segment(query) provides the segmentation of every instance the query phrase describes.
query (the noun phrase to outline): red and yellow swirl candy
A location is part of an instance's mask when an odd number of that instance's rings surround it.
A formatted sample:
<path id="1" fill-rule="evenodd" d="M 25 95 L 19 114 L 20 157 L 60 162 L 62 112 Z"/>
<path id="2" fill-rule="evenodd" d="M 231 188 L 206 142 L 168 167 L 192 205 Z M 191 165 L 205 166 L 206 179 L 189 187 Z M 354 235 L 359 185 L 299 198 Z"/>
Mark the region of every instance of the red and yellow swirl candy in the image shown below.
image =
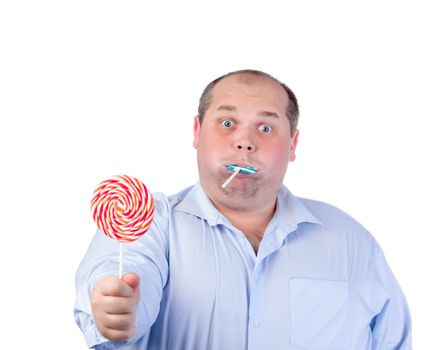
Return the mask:
<path id="1" fill-rule="evenodd" d="M 125 243 L 134 241 L 147 232 L 154 218 L 154 201 L 152 196 L 145 185 L 136 178 L 126 175 L 119 175 L 111 178 L 100 183 L 95 191 L 91 202 L 91 206 L 93 217 L 99 229 L 109 237 Z"/>

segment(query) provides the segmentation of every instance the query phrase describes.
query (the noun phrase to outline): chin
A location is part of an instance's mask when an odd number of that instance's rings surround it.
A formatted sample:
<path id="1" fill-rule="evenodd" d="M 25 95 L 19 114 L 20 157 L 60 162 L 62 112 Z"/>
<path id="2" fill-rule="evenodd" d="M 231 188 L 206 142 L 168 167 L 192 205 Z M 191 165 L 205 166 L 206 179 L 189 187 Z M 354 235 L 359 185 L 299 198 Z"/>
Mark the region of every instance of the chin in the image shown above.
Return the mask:
<path id="1" fill-rule="evenodd" d="M 253 183 L 252 184 L 248 184 L 242 185 L 239 186 L 235 184 L 231 186 L 230 187 L 231 184 L 224 189 L 220 189 L 228 196 L 239 200 L 251 200 L 257 197 L 258 193 L 260 192 L 260 188 L 257 184 Z"/>

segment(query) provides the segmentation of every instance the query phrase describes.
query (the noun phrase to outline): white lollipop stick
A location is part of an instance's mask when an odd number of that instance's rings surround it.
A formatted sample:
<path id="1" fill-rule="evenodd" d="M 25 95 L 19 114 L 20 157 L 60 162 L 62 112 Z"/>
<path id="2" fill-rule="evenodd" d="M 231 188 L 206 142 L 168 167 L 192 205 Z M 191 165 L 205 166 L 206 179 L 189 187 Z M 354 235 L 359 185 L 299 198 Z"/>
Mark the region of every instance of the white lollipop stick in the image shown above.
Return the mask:
<path id="1" fill-rule="evenodd" d="M 221 185 L 222 189 L 225 189 L 227 186 L 240 171 L 240 168 L 235 168 L 235 169 L 232 175 Z"/>
<path id="2" fill-rule="evenodd" d="M 123 273 L 123 243 L 121 242 L 119 242 L 120 249 L 119 264 L 119 277 L 121 280 Z"/>

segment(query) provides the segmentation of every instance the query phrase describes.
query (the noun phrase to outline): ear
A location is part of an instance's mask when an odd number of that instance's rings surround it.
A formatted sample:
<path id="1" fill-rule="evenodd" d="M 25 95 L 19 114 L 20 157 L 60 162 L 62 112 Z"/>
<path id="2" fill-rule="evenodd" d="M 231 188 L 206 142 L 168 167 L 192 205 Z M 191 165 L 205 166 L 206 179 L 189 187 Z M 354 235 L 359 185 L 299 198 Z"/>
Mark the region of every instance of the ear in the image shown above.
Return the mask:
<path id="1" fill-rule="evenodd" d="M 291 139 L 290 150 L 290 155 L 289 159 L 292 163 L 296 158 L 296 153 L 295 155 L 296 148 L 298 143 L 299 129 L 297 129 Z"/>
<path id="2" fill-rule="evenodd" d="M 193 146 L 196 150 L 198 148 L 198 144 L 200 128 L 200 124 L 198 115 L 194 117 L 193 131 L 194 135 Z"/>

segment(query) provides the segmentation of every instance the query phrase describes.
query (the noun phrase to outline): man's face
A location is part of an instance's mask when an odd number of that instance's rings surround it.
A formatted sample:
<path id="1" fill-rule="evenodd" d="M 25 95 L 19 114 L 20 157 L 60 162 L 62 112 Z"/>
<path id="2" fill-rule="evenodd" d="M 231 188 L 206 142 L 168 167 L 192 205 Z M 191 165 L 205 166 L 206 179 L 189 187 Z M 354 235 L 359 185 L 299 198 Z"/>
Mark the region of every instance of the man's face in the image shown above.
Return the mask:
<path id="1" fill-rule="evenodd" d="M 249 211 L 271 205 L 275 200 L 283 180 L 289 161 L 294 161 L 298 135 L 298 131 L 291 137 L 290 132 L 290 124 L 285 112 L 288 101 L 287 94 L 280 85 L 267 78 L 238 75 L 233 75 L 218 82 L 213 91 L 211 103 L 201 124 L 196 116 L 194 123 L 194 146 L 197 150 L 198 165 L 201 185 L 212 202 L 218 207 Z M 224 190 L 220 187 L 232 173 L 225 166 L 234 164 L 253 167 L 259 170 L 251 175 L 239 173 Z"/>

